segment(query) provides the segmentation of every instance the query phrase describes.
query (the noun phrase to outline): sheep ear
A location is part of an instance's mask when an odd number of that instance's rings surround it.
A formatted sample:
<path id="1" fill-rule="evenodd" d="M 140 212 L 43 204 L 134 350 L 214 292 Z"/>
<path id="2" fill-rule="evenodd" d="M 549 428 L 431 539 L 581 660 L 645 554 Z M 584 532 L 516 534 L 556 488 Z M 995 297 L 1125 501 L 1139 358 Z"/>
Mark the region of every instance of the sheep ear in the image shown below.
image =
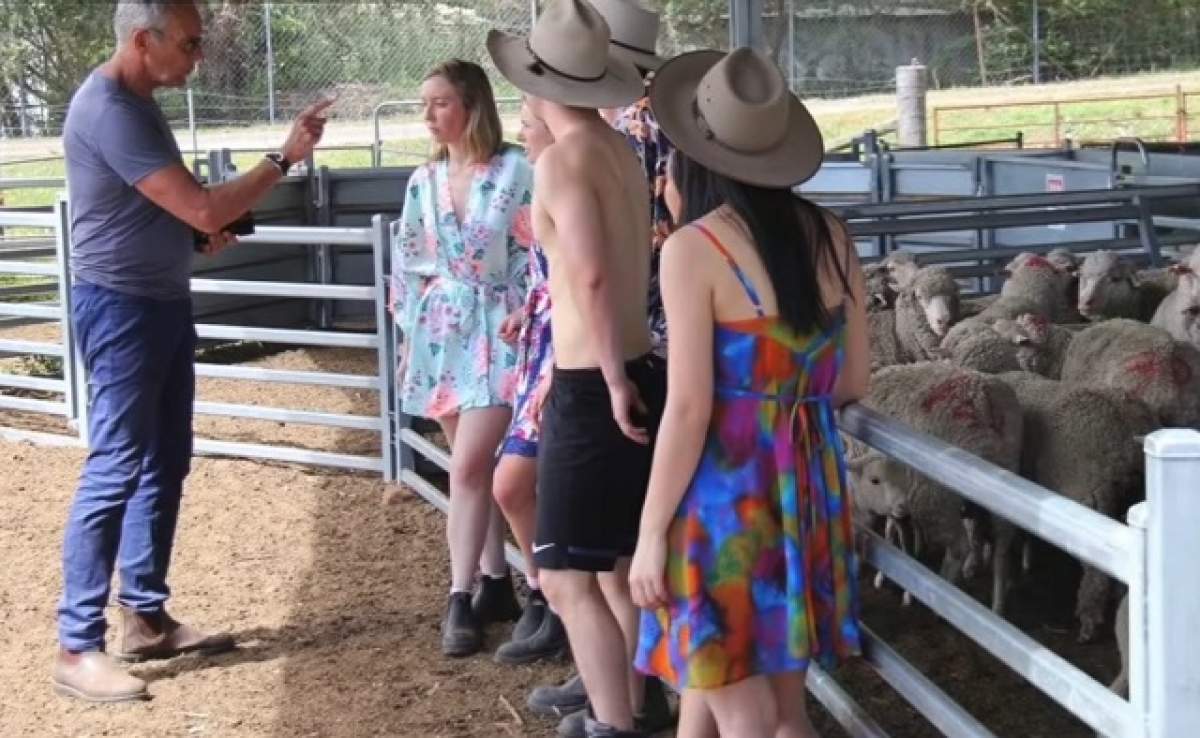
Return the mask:
<path id="1" fill-rule="evenodd" d="M 872 452 L 868 452 L 859 456 L 847 459 L 847 466 L 849 471 L 853 473 L 861 473 L 865 467 L 875 456 Z"/>

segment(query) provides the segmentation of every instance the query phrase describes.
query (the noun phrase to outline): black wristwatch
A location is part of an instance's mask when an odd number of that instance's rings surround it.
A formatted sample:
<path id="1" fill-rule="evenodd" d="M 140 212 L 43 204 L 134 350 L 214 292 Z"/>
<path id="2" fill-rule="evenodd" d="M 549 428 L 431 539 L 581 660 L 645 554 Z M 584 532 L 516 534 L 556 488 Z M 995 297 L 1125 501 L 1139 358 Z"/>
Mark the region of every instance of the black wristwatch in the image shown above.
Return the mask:
<path id="1" fill-rule="evenodd" d="M 274 163 L 279 169 L 282 176 L 287 176 L 287 175 L 292 163 L 288 160 L 280 153 L 274 152 L 269 152 L 264 157 Z"/>

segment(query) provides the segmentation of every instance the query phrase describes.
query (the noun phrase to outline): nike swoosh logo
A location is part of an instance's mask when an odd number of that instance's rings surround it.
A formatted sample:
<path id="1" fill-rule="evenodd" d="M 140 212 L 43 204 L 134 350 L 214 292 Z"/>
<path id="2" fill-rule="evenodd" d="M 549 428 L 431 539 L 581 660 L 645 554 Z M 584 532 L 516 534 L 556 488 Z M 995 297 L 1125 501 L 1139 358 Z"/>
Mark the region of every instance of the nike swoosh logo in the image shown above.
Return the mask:
<path id="1" fill-rule="evenodd" d="M 555 546 L 556 544 L 552 543 L 548 543 L 540 546 L 535 544 L 532 548 L 533 553 L 537 553 Z"/>

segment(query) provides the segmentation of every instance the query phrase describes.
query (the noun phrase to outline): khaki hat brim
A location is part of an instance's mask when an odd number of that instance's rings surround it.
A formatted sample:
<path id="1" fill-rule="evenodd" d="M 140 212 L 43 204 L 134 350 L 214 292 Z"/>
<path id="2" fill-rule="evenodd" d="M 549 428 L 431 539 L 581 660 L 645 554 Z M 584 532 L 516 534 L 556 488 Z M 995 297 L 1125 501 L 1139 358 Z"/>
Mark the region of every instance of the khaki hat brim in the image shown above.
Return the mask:
<path id="1" fill-rule="evenodd" d="M 539 63 L 528 48 L 527 39 L 492 29 L 487 36 L 486 43 L 489 54 L 500 73 L 522 92 L 566 106 L 595 109 L 625 106 L 642 97 L 645 91 L 642 77 L 633 63 L 612 53 L 611 46 L 605 73 L 600 79 L 593 81 L 576 80 L 556 72 Z"/>
<path id="2" fill-rule="evenodd" d="M 726 55 L 720 51 L 704 50 L 683 54 L 670 60 L 657 70 L 652 78 L 649 95 L 651 109 L 661 129 L 674 146 L 710 170 L 740 182 L 763 187 L 783 188 L 797 185 L 811 178 L 819 169 L 824 157 L 823 139 L 818 126 L 807 109 L 795 95 L 789 93 L 790 104 L 786 137 L 777 145 L 763 151 L 743 152 L 728 148 L 709 136 L 700 127 L 693 112 L 693 102 L 702 77 Z"/>
<path id="3" fill-rule="evenodd" d="M 645 69 L 652 71 L 656 70 L 664 64 L 667 60 L 653 53 L 643 52 L 628 48 L 614 43 L 610 43 L 610 47 L 612 55 L 626 60 Z"/>

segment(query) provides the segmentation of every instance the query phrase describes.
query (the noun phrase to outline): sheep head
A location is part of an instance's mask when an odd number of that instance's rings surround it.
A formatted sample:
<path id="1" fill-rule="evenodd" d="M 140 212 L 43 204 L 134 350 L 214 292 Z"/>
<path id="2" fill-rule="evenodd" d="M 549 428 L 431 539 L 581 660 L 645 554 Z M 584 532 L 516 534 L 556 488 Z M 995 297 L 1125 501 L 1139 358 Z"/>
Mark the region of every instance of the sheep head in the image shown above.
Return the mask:
<path id="1" fill-rule="evenodd" d="M 889 255 L 881 262 L 890 274 L 892 285 L 898 290 L 906 289 L 912 282 L 920 268 L 915 255 L 906 251 L 896 251 Z"/>
<path id="2" fill-rule="evenodd" d="M 1179 307 L 1182 313 L 1183 334 L 1186 341 L 1200 349 L 1200 275 L 1190 271 L 1180 275 L 1180 279 L 1177 289 L 1183 298 Z"/>
<path id="3" fill-rule="evenodd" d="M 1079 268 L 1079 259 L 1068 249 L 1060 247 L 1051 250 L 1046 255 L 1046 259 L 1059 270 L 1067 274 L 1075 275 Z"/>
<path id="4" fill-rule="evenodd" d="M 900 519 L 907 517 L 910 513 L 904 484 L 897 472 L 896 463 L 874 450 L 847 462 L 849 478 L 854 494 L 854 505 L 858 508 L 876 515 Z"/>
<path id="5" fill-rule="evenodd" d="M 1025 313 L 1012 320 L 1001 319 L 992 324 L 992 330 L 1016 347 L 1016 363 L 1022 370 L 1041 375 L 1046 375 L 1050 359 L 1045 350 L 1050 333 L 1050 321 L 1043 316 L 1032 313 Z"/>
<path id="6" fill-rule="evenodd" d="M 937 337 L 944 337 L 959 315 L 960 288 L 957 282 L 946 268 L 939 267 L 927 267 L 918 271 L 909 287 L 916 297 L 930 328 Z"/>
<path id="7" fill-rule="evenodd" d="M 1127 263 L 1121 261 L 1116 253 L 1109 251 L 1098 251 L 1087 254 L 1079 268 L 1079 287 L 1077 308 L 1080 314 L 1091 321 L 1104 316 L 1107 304 L 1111 302 L 1129 302 L 1133 300 L 1137 285 L 1135 270 Z"/>

